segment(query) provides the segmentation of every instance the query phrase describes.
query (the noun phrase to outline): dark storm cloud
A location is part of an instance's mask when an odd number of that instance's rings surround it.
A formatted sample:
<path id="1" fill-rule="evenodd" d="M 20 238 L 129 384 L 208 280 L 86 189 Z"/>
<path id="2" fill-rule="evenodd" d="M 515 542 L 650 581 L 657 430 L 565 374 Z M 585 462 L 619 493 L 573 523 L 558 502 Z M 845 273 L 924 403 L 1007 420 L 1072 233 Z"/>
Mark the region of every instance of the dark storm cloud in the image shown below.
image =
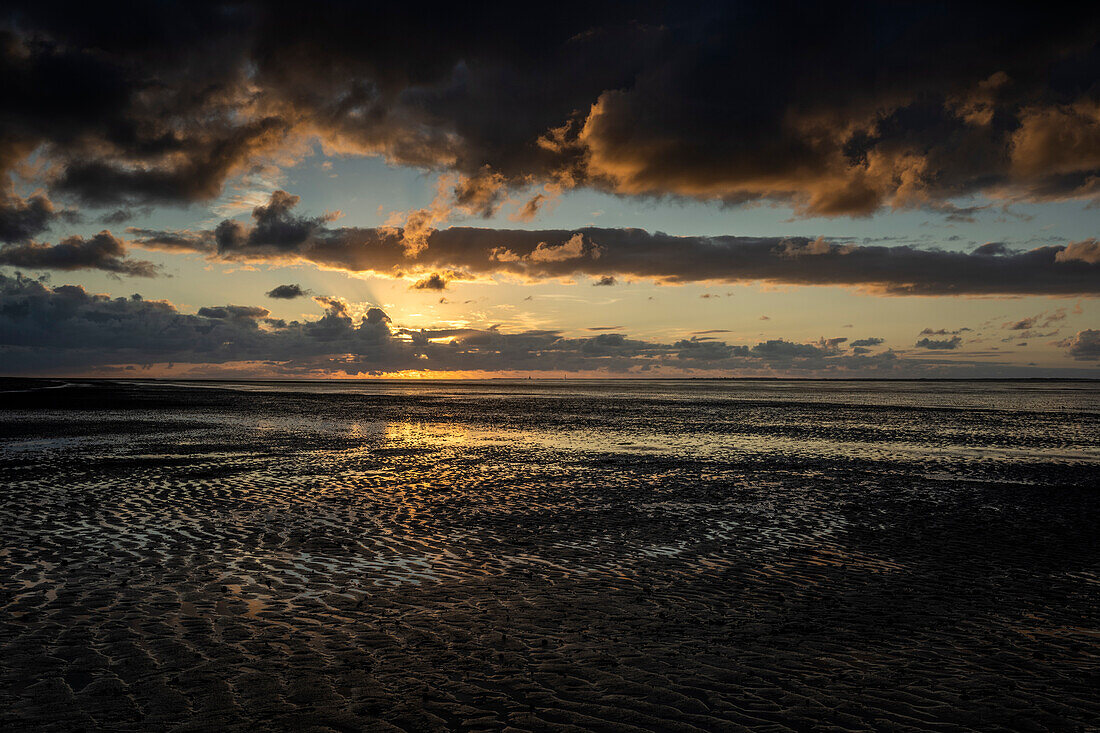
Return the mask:
<path id="1" fill-rule="evenodd" d="M 1089 185 L 1079 173 L 1094 170 L 1098 161 L 1091 107 L 1096 101 L 1088 77 L 1096 63 L 1093 31 L 1082 33 L 1055 9 L 1046 17 L 967 4 L 939 5 L 851 3 L 789 6 L 780 2 L 767 7 L 739 5 L 700 15 L 715 25 L 685 28 L 684 34 L 698 39 L 698 51 L 643 70 L 629 88 L 604 92 L 577 135 L 587 155 L 588 173 L 607 175 L 619 191 L 660 194 L 675 191 L 736 201 L 765 196 L 787 197 L 817 214 L 867 214 L 882 205 L 917 205 L 1011 181 L 1039 195 L 1066 194 Z M 1043 57 L 1065 63 L 1069 78 L 1050 79 L 1028 63 Z M 1078 157 L 1052 144 L 1057 127 L 1071 128 L 1070 138 L 1080 147 Z M 1070 100 L 1081 108 L 1066 112 L 1059 106 Z M 1095 28 L 1095 15 L 1085 19 L 1086 27 Z M 749 69 L 754 73 L 723 73 L 730 69 Z"/>
<path id="2" fill-rule="evenodd" d="M 1095 194 L 1100 162 L 1098 11 L 1047 4 L 1023 8 L 981 3 L 685 3 L 558 2 L 539 6 L 537 22 L 518 16 L 512 3 L 115 3 L 75 5 L 42 1 L 9 3 L 0 22 L 0 175 L 36 151 L 55 164 L 52 190 L 98 206 L 119 201 L 182 202 L 212 198 L 231 177 L 299 159 L 315 136 L 332 152 L 384 156 L 392 163 L 457 172 L 453 203 L 474 215 L 493 215 L 511 189 L 549 184 L 558 190 L 586 186 L 628 195 L 693 197 L 734 203 L 764 198 L 785 201 L 808 213 L 862 215 L 883 206 L 924 207 L 956 217 L 970 215 L 946 200 L 980 191 L 1035 200 Z M 539 193 L 529 191 L 520 218 L 538 210 Z"/>
<path id="3" fill-rule="evenodd" d="M 373 306 L 357 317 L 350 305 L 340 299 L 320 296 L 313 298 L 325 312 L 318 320 L 304 322 L 270 319 L 266 308 L 243 305 L 206 306 L 193 315 L 180 313 L 171 302 L 143 300 L 140 295 L 114 299 L 70 285 L 53 287 L 25 277 L 0 275 L 0 372 L 19 373 L 45 369 L 89 370 L 104 365 L 167 363 L 188 364 L 261 363 L 280 373 L 306 375 L 316 372 L 379 373 L 406 369 L 433 370 L 601 371 L 612 374 L 641 373 L 667 367 L 714 373 L 735 370 L 769 373 L 774 370 L 814 373 L 876 372 L 890 375 L 906 368 L 925 369 L 928 365 L 906 364 L 890 351 L 870 358 L 844 349 L 835 339 L 809 345 L 771 339 L 752 346 L 695 338 L 669 343 L 633 339 L 623 333 L 602 333 L 586 338 L 570 338 L 550 329 L 502 334 L 498 329 L 448 328 L 417 330 L 397 327 L 386 312 Z"/>
<path id="4" fill-rule="evenodd" d="M 1090 249 L 1071 245 L 1049 245 L 1011 254 L 968 253 L 910 247 L 867 246 L 800 237 L 681 237 L 635 229 L 505 230 L 458 227 L 424 232 L 413 249 L 401 228 L 330 228 L 324 217 L 298 217 L 292 210 L 299 198 L 278 190 L 267 205 L 255 208 L 251 227 L 233 219 L 224 221 L 212 232 L 161 232 L 130 229 L 135 244 L 163 250 L 200 252 L 231 260 L 304 260 L 324 267 L 389 274 L 453 269 L 473 276 L 503 274 L 534 280 L 585 275 L 596 278 L 596 285 L 615 285 L 616 275 L 674 283 L 716 281 L 733 282 L 758 281 L 802 285 L 857 286 L 892 295 L 992 295 L 997 294 L 1100 295 L 1100 262 L 1090 261 Z"/>
<path id="5" fill-rule="evenodd" d="M 110 205 L 123 201 L 139 201 L 153 203 L 173 203 L 208 200 L 219 194 L 226 179 L 231 175 L 242 170 L 253 157 L 273 148 L 285 137 L 287 124 L 275 118 L 267 118 L 235 129 L 215 132 L 211 138 L 200 137 L 189 141 L 185 161 L 181 163 L 172 162 L 153 167 L 126 165 L 110 160 L 76 160 L 68 164 L 63 173 L 53 184 L 53 189 L 59 193 L 73 195 L 83 203 L 92 206 Z"/>
<path id="6" fill-rule="evenodd" d="M 277 286 L 266 293 L 267 296 L 276 299 L 292 299 L 308 295 L 310 291 L 304 290 L 299 284 L 286 284 Z"/>
<path id="7" fill-rule="evenodd" d="M 254 23 L 233 7 L 207 3 L 120 3 L 92 7 L 66 3 L 38 2 L 8 5 L 0 29 L 0 77 L 5 96 L 4 113 L 0 118 L 0 163 L 4 171 L 30 151 L 46 145 L 46 155 L 61 166 L 52 188 L 95 205 L 127 200 L 171 202 L 209 198 L 217 194 L 227 176 L 250 165 L 252 158 L 267 146 L 281 144 L 287 120 L 244 108 L 248 101 L 245 89 L 247 49 L 239 43 Z"/>
<path id="8" fill-rule="evenodd" d="M 11 243 L 19 243 L 28 241 L 49 227 L 57 215 L 51 202 L 43 196 L 32 196 L 25 199 L 10 193 L 0 195 L 0 242 Z"/>
<path id="9" fill-rule="evenodd" d="M 126 248 L 122 241 L 106 230 L 87 239 L 77 236 L 69 237 L 54 245 L 31 243 L 6 245 L 0 248 L 0 265 L 32 269 L 48 269 L 68 271 L 86 269 L 100 270 L 119 275 L 154 277 L 158 274 L 158 268 L 152 262 L 126 259 Z"/>

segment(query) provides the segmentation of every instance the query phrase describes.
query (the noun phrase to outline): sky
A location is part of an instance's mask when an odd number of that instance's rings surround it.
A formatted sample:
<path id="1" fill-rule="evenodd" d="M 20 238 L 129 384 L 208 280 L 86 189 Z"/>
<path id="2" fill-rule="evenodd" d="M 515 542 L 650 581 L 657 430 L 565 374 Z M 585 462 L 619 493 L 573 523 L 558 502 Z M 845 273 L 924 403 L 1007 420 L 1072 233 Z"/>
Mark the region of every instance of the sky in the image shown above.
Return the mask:
<path id="1" fill-rule="evenodd" d="M 537 23 L 510 3 L 444 4 L 86 3 L 14 2 L 0 14 L 0 375 L 206 378 L 719 377 L 895 378 L 1100 377 L 1100 12 L 999 3 L 560 3 L 540 8 Z"/>

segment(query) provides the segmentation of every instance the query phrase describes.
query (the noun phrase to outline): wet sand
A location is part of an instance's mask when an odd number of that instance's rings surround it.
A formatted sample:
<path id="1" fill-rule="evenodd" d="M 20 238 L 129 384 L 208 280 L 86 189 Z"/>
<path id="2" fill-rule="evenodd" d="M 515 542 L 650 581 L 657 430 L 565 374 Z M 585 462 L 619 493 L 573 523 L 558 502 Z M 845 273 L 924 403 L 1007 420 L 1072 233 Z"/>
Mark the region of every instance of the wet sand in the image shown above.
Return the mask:
<path id="1" fill-rule="evenodd" d="M 829 399 L 699 392 L 616 398 L 579 390 L 325 394 L 100 384 L 16 393 L 9 382 L 0 418 L 0 727 L 15 731 L 130 730 L 664 730 L 1095 730 L 1100 719 L 1100 415 L 1095 384 L 1073 393 L 1033 396 L 886 397 L 841 393 Z"/>

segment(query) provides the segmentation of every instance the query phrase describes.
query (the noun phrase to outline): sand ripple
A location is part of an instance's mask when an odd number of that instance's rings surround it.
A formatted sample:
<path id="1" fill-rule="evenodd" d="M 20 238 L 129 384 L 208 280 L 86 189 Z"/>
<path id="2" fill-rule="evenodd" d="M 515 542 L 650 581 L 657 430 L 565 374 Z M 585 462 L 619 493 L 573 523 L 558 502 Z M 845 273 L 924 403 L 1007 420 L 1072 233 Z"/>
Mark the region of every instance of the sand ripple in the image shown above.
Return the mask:
<path id="1" fill-rule="evenodd" d="M 695 430 L 677 405 L 649 405 L 650 430 L 634 421 L 642 406 L 559 397 L 544 416 L 507 400 L 494 405 L 418 396 L 339 402 L 332 396 L 170 392 L 151 406 L 142 390 L 111 392 L 111 409 L 25 405 L 0 412 L 0 728 L 14 730 L 928 730 L 1084 730 L 1100 721 L 1100 562 L 1096 416 L 1060 412 L 1030 429 L 1031 457 L 970 449 L 1011 445 L 1006 438 L 957 439 L 1015 419 L 999 412 L 979 427 L 966 416 L 930 428 L 918 449 L 892 452 L 881 446 L 911 442 L 922 413 L 905 405 L 871 423 L 825 408 L 793 407 L 784 433 L 782 408 L 749 407 L 740 438 L 722 447 L 662 449 L 662 437 Z M 576 432 L 597 408 L 622 442 L 579 440 Z M 760 436 L 769 429 L 782 434 L 771 447 Z"/>

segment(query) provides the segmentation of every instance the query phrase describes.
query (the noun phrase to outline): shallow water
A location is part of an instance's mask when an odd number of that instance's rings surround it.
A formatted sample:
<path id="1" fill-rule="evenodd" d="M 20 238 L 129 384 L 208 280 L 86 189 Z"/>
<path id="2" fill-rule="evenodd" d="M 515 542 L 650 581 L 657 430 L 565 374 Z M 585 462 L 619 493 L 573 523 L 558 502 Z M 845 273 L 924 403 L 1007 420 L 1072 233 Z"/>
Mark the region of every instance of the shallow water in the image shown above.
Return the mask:
<path id="1" fill-rule="evenodd" d="M 1100 493 L 1100 382 L 715 382 L 711 381 L 404 383 L 80 383 L 0 381 L 0 727 L 19 729 L 407 729 L 811 729 L 1078 729 L 1100 720 L 1094 687 L 1100 672 Z"/>

